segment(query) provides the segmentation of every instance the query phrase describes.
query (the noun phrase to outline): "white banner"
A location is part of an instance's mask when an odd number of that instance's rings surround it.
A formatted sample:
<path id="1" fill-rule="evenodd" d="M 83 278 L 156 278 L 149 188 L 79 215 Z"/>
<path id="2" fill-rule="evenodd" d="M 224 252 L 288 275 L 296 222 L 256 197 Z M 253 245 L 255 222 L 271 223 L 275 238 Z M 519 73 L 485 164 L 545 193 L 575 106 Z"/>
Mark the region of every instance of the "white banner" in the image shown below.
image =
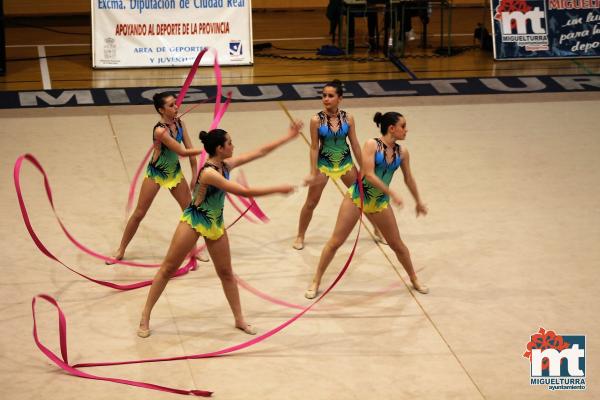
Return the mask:
<path id="1" fill-rule="evenodd" d="M 253 63 L 252 34 L 252 15 L 251 0 L 92 0 L 92 48 L 94 68 L 151 67 L 191 66 L 199 51 L 207 47 L 212 47 L 218 51 L 220 65 L 248 65 Z M 212 65 L 213 57 L 208 55 L 202 59 L 202 65 Z"/>

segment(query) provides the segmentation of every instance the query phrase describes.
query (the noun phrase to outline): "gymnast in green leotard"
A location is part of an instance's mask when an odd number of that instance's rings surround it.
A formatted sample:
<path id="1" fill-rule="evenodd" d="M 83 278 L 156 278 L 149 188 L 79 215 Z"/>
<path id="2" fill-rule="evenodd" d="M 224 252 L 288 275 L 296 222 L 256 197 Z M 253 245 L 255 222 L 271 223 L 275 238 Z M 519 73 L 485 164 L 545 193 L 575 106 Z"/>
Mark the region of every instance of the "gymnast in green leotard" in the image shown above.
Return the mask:
<path id="1" fill-rule="evenodd" d="M 306 180 L 309 185 L 307 197 L 300 213 L 297 235 L 292 247 L 298 250 L 304 249 L 305 235 L 313 215 L 314 210 L 318 204 L 323 191 L 330 178 L 340 179 L 347 188 L 356 181 L 358 173 L 352 159 L 352 152 L 359 168 L 361 164 L 361 152 L 355 128 L 354 118 L 347 112 L 339 108 L 343 94 L 342 82 L 336 79 L 326 84 L 322 92 L 322 100 L 324 109 L 311 118 L 310 125 L 311 138 L 310 149 L 310 173 Z M 375 229 L 376 238 L 383 242 L 379 232 Z"/>
<path id="2" fill-rule="evenodd" d="M 178 110 L 175 97 L 168 92 L 154 94 L 153 99 L 154 107 L 161 117 L 160 121 L 154 126 L 152 136 L 154 147 L 151 159 L 147 167 L 140 191 L 137 205 L 127 222 L 119 247 L 113 254 L 114 260 L 122 260 L 127 247 L 132 239 L 161 187 L 168 189 L 183 210 L 191 201 L 191 190 L 182 172 L 178 157 L 189 157 L 193 177 L 197 170 L 196 155 L 200 154 L 202 150 L 193 148 L 185 126 L 184 122 L 177 117 Z M 201 251 L 196 257 L 203 262 L 209 260 Z M 111 264 L 115 261 L 107 261 L 106 264 Z"/>
<path id="3" fill-rule="evenodd" d="M 393 145 L 391 162 L 387 161 L 386 156 L 389 152 L 386 144 L 379 138 L 374 138 L 376 145 L 374 160 L 374 173 L 388 188 L 395 172 L 401 164 L 402 161 L 401 148 L 399 144 L 395 143 Z M 365 214 L 377 213 L 385 210 L 388 206 L 390 197 L 363 176 L 362 181 L 364 193 L 364 201 L 363 210 Z M 361 203 L 360 198 L 360 192 L 358 182 L 356 182 L 349 188 L 348 193 L 356 206 L 360 207 Z"/>
<path id="4" fill-rule="evenodd" d="M 396 141 L 405 139 L 408 131 L 405 118 L 397 112 L 389 112 L 382 114 L 378 112 L 374 115 L 374 120 L 383 135 L 379 138 L 369 139 L 365 144 L 362 151 L 363 169 L 361 173 L 364 192 L 364 212 L 381 232 L 407 273 L 415 290 L 424 294 L 428 293 L 430 289 L 420 283 L 414 270 L 409 251 L 401 239 L 393 210 L 388 206 L 390 198 L 395 205 L 402 206 L 402 198 L 389 186 L 394 173 L 400 167 L 404 176 L 404 180 L 416 203 L 416 215 L 426 215 L 428 210 L 421 199 L 409 165 L 409 154 L 406 147 L 401 147 Z M 358 181 L 348 189 L 348 195 L 341 204 L 335 228 L 332 236 L 323 248 L 317 269 L 310 285 L 305 293 L 305 297 L 311 299 L 317 296 L 322 277 L 338 249 L 345 241 L 353 229 L 360 217 L 360 198 Z"/>
<path id="5" fill-rule="evenodd" d="M 198 179 L 193 195 L 191 204 L 184 210 L 181 221 L 186 222 L 203 237 L 212 240 L 218 240 L 224 233 L 224 227 L 223 212 L 225 195 L 224 191 L 215 186 L 203 184 Z M 226 163 L 223 161 L 221 168 L 210 162 L 206 162 L 202 168 L 200 174 L 207 168 L 211 168 L 221 174 L 225 179 L 229 180 L 229 169 Z"/>
<path id="6" fill-rule="evenodd" d="M 166 286 L 169 279 L 181 264 L 185 256 L 195 245 L 199 237 L 203 236 L 217 273 L 221 281 L 224 292 L 234 316 L 235 327 L 252 336 L 257 331 L 245 321 L 241 307 L 237 283 L 232 269 L 228 235 L 223 225 L 223 211 L 225 192 L 248 197 L 255 197 L 278 193 L 287 194 L 294 190 L 293 186 L 285 184 L 259 188 L 248 188 L 229 180 L 229 172 L 239 166 L 266 155 L 283 144 L 297 137 L 302 126 L 301 122 L 293 122 L 287 133 L 280 138 L 253 151 L 233 157 L 234 149 L 230 135 L 222 129 L 216 129 L 200 133 L 200 138 L 209 156 L 196 181 L 193 198 L 189 205 L 184 211 L 176 230 L 166 256 L 153 280 L 142 314 L 137 336 L 144 337 L 150 336 L 149 323 L 152 309 Z"/>
<path id="7" fill-rule="evenodd" d="M 177 186 L 182 179 L 184 179 L 179 161 L 179 157 L 177 153 L 166 146 L 161 141 L 154 140 L 154 147 L 153 155 L 146 169 L 145 178 L 149 178 L 161 186 L 169 190 Z M 173 120 L 177 132 L 171 131 L 171 127 L 164 123 L 158 121 L 153 130 L 153 137 L 158 127 L 168 131 L 169 136 L 181 145 L 183 138 L 183 131 L 182 122 L 178 117 Z"/>

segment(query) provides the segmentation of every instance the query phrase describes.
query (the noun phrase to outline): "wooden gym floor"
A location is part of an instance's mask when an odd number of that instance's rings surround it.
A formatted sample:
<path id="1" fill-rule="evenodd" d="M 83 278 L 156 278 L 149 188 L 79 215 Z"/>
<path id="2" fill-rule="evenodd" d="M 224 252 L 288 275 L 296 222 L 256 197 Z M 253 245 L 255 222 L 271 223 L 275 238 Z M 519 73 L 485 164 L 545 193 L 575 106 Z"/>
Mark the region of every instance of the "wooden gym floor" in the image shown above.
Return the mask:
<path id="1" fill-rule="evenodd" d="M 424 218 L 415 218 L 413 202 L 398 173 L 392 184 L 406 200 L 405 209 L 395 209 L 399 226 L 421 280 L 431 288 L 430 295 L 410 294 L 381 252 L 385 252 L 406 280 L 406 276 L 388 247 L 380 250 L 364 231 L 349 272 L 318 308 L 270 339 L 234 355 L 216 359 L 85 369 L 88 373 L 143 381 L 185 389 L 214 389 L 216 399 L 361 399 L 404 400 L 475 399 L 479 400 L 600 398 L 595 372 L 600 369 L 597 298 L 600 275 L 600 140 L 595 113 L 600 103 L 597 93 L 424 97 L 373 99 L 344 99 L 344 105 L 356 118 L 360 142 L 378 134 L 371 120 L 374 111 L 399 110 L 407 116 L 411 167 L 430 213 Z M 177 399 L 176 395 L 76 378 L 61 372 L 36 348 L 32 338 L 31 297 L 42 292 L 56 297 L 67 316 L 70 361 L 74 363 L 177 356 L 215 350 L 246 341 L 248 337 L 233 328 L 231 315 L 211 263 L 202 263 L 197 271 L 171 281 L 155 309 L 152 320 L 153 336 L 143 340 L 134 334 L 147 288 L 122 293 L 85 281 L 38 251 L 24 228 L 12 183 L 13 162 L 26 151 L 36 156 L 48 172 L 58 214 L 76 239 L 104 255 L 114 249 L 122 232 L 128 184 L 148 145 L 156 114 L 150 105 L 141 106 L 16 109 L 0 110 L 2 245 L 0 296 L 0 397 L 4 399 Z M 311 222 L 304 251 L 292 250 L 298 214 L 306 195 L 306 188 L 288 197 L 274 196 L 257 200 L 272 221 L 268 225 L 240 222 L 229 231 L 234 271 L 255 288 L 289 303 L 309 305 L 303 294 L 333 227 L 342 195 L 329 184 Z M 541 327 L 564 334 L 587 334 L 588 390 L 579 393 L 551 391 L 529 384 L 530 364 L 523 356 L 530 337 Z M 126 284 L 153 277 L 154 270 L 107 266 L 75 249 L 59 229 L 45 196 L 41 177 L 28 163 L 21 172 L 24 196 L 34 228 L 45 245 L 68 265 L 95 278 Z M 232 134 L 237 152 L 247 151 L 284 133 L 288 120 L 275 102 L 232 104 L 221 126 Z M 161 190 L 128 250 L 129 260 L 160 262 L 181 212 L 169 194 Z M 300 138 L 265 158 L 243 167 L 251 185 L 300 181 L 308 169 L 308 147 Z M 262 334 L 292 317 L 298 310 L 280 307 L 241 289 L 242 305 L 248 319 Z M 54 351 L 58 352 L 56 312 L 43 301 L 38 308 L 39 337 Z M 306 121 L 322 106 L 318 100 L 288 102 L 292 115 Z M 206 126 L 212 115 L 210 107 L 201 107 L 184 117 L 192 132 Z M 338 253 L 323 281 L 329 285 L 347 258 L 353 241 L 349 239 Z M 228 203 L 225 212 L 226 224 L 237 215 Z"/>
<path id="2" fill-rule="evenodd" d="M 395 209 L 400 232 L 410 250 L 420 279 L 432 289 L 429 295 L 418 295 L 402 284 L 394 268 L 407 278 L 388 247 L 378 248 L 363 231 L 349 272 L 320 306 L 272 338 L 234 355 L 212 359 L 85 369 L 87 373 L 149 382 L 178 388 L 215 390 L 214 399 L 411 400 L 599 399 L 600 389 L 595 372 L 599 370 L 598 282 L 600 278 L 600 139 L 595 113 L 600 104 L 600 92 L 569 93 L 407 97 L 344 99 L 343 107 L 355 116 L 360 143 L 378 134 L 371 120 L 375 111 L 398 110 L 407 117 L 411 167 L 430 214 L 416 220 L 413 202 L 398 173 L 392 184 L 406 200 L 405 209 Z M 0 235 L 3 260 L 0 264 L 0 398 L 13 400 L 120 399 L 134 400 L 177 399 L 176 395 L 73 377 L 62 372 L 37 349 L 32 338 L 31 298 L 42 292 L 56 297 L 67 316 L 69 355 L 71 363 L 178 356 L 214 350 L 243 342 L 249 338 L 232 327 L 232 317 L 211 263 L 171 282 L 154 310 L 151 338 L 141 339 L 134 334 L 147 289 L 119 293 L 84 280 L 37 251 L 22 222 L 13 185 L 13 164 L 23 152 L 35 155 L 48 173 L 58 214 L 76 239 L 104 255 L 115 248 L 124 226 L 124 211 L 130 179 L 149 145 L 156 114 L 150 105 L 68 108 L 0 109 Z M 314 215 L 304 251 L 291 248 L 306 188 L 288 197 L 259 198 L 259 203 L 271 220 L 268 225 L 241 222 L 229 231 L 234 271 L 251 285 L 276 298 L 304 306 L 311 304 L 302 296 L 337 216 L 341 194 L 329 183 Z M 39 50 L 49 55 L 86 54 L 48 59 L 46 83 L 42 79 L 39 60 L 11 61 L 1 90 L 110 87 L 180 85 L 188 69 L 92 70 L 89 66 L 89 29 L 79 18 L 38 21 L 52 28 L 81 35 L 55 34 L 32 27 L 9 27 L 8 58 L 37 58 Z M 563 334 L 587 335 L 588 390 L 575 393 L 530 386 L 530 363 L 523 355 L 531 336 L 542 327 Z M 34 229 L 48 248 L 69 265 L 95 278 L 123 283 L 152 278 L 154 271 L 106 265 L 77 251 L 63 235 L 48 204 L 40 175 L 27 163 L 21 174 L 24 197 Z M 408 78 L 390 63 L 290 61 L 257 57 L 253 67 L 224 68 L 226 84 L 364 79 Z M 403 59 L 418 77 L 588 74 L 600 71 L 598 61 L 494 62 L 489 53 L 471 50 L 450 58 Z M 322 12 L 255 13 L 256 42 L 270 41 L 282 48 L 316 48 L 327 42 L 327 24 Z M 284 134 L 289 120 L 275 102 L 232 104 L 220 125 L 232 134 L 238 154 Z M 161 262 L 181 212 L 170 195 L 161 190 L 127 251 L 129 260 Z M 301 181 L 308 169 L 308 147 L 299 139 L 243 168 L 251 185 Z M 291 318 L 297 311 L 275 305 L 241 289 L 243 310 L 261 334 Z M 39 338 L 53 351 L 59 353 L 56 311 L 43 302 L 38 307 Z M 483 10 L 463 9 L 455 11 L 456 46 L 472 45 L 471 33 Z M 205 128 L 212 118 L 212 107 L 205 105 L 184 116 L 191 133 Z M 285 102 L 294 116 L 306 122 L 322 106 L 319 100 Z M 350 253 L 349 239 L 332 263 L 323 281 L 330 283 Z M 274 53 L 313 56 L 312 52 L 273 49 Z M 228 223 L 237 213 L 227 204 L 224 217 Z M 198 77 L 199 84 L 210 84 L 211 78 Z M 421 54 L 415 42 L 408 53 Z M 189 180 L 187 162 L 181 164 Z"/>

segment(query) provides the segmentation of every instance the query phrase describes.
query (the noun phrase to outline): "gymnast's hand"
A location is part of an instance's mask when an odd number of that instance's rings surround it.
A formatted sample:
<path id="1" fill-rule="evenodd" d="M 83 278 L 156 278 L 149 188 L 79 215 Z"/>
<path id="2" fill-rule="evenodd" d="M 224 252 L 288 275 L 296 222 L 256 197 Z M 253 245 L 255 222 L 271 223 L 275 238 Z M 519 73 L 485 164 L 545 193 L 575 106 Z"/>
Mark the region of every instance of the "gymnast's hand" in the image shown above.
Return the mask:
<path id="1" fill-rule="evenodd" d="M 317 174 L 308 174 L 303 180 L 304 187 L 305 186 L 311 186 L 317 183 L 318 183 L 319 175 Z"/>
<path id="2" fill-rule="evenodd" d="M 415 210 L 416 210 L 416 216 L 419 217 L 419 215 L 423 215 L 423 216 L 427 215 L 428 211 L 428 209 L 426 205 L 422 203 L 417 203 Z"/>
<path id="3" fill-rule="evenodd" d="M 403 206 L 403 202 L 402 197 L 395 192 L 393 191 L 391 191 L 390 196 L 394 205 L 400 208 L 404 207 Z"/>
<path id="4" fill-rule="evenodd" d="M 296 186 L 287 184 L 283 184 L 275 187 L 275 193 L 288 194 L 292 193 L 296 190 Z"/>
<path id="5" fill-rule="evenodd" d="M 302 130 L 303 125 L 302 121 L 298 120 L 294 120 L 290 125 L 289 131 L 288 134 L 290 138 L 290 139 L 294 138 L 299 135 L 301 128 Z"/>

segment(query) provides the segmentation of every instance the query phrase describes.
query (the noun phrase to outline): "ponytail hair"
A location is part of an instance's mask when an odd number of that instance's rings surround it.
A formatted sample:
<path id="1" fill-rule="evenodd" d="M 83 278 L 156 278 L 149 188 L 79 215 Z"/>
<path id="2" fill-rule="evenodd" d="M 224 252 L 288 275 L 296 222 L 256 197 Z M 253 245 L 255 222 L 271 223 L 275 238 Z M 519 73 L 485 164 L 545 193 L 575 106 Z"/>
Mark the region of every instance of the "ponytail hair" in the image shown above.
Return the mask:
<path id="1" fill-rule="evenodd" d="M 373 120 L 380 129 L 381 134 L 383 135 L 387 134 L 388 128 L 398 123 L 399 119 L 404 116 L 397 112 L 386 112 L 384 115 L 380 112 L 376 112 L 373 118 Z"/>
<path id="2" fill-rule="evenodd" d="M 217 147 L 224 146 L 227 138 L 227 133 L 225 130 L 216 128 L 208 132 L 202 130 L 199 134 L 199 138 L 208 154 L 211 156 L 215 155 Z"/>
<path id="3" fill-rule="evenodd" d="M 339 80 L 338 79 L 335 79 L 325 84 L 324 88 L 325 87 L 331 87 L 335 89 L 337 95 L 341 97 L 342 95 L 343 97 L 343 83 Z"/>

